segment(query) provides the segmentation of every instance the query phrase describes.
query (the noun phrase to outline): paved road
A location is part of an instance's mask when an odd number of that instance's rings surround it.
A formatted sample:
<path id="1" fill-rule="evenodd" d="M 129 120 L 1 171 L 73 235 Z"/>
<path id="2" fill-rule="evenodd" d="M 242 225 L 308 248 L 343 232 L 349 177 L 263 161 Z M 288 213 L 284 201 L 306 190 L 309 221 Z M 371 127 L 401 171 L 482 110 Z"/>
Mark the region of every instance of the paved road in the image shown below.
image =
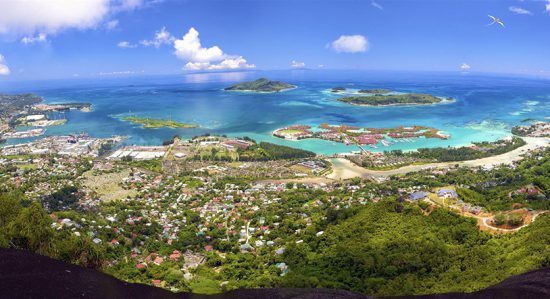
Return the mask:
<path id="1" fill-rule="evenodd" d="M 355 177 L 387 177 L 392 175 L 409 173 L 419 171 L 427 168 L 438 167 L 446 167 L 456 165 L 472 167 L 485 166 L 494 166 L 502 164 L 508 164 L 522 159 L 522 155 L 537 148 L 546 147 L 550 146 L 550 138 L 545 138 L 525 137 L 526 145 L 509 152 L 496 156 L 466 161 L 456 162 L 431 163 L 420 165 L 411 165 L 391 170 L 381 171 L 365 169 L 354 164 L 348 160 L 343 158 L 333 158 L 329 160 L 333 165 L 333 172 L 326 177 L 337 180 L 354 178 Z"/>

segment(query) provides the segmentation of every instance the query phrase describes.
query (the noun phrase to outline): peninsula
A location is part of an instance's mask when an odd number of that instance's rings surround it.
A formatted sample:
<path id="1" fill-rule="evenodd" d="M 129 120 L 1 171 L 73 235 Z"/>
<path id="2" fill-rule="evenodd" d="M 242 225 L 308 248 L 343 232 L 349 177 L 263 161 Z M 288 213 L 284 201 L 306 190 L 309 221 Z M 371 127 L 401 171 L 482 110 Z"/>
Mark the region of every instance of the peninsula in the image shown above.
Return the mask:
<path id="1" fill-rule="evenodd" d="M 368 106 L 379 106 L 402 105 L 423 105 L 439 103 L 444 100 L 440 98 L 429 94 L 412 93 L 408 94 L 393 94 L 383 95 L 377 93 L 377 94 L 365 96 L 355 96 L 343 97 L 337 100 L 346 103 L 355 105 Z M 451 100 L 451 97 L 446 100 Z"/>
<path id="2" fill-rule="evenodd" d="M 270 92 L 278 92 L 296 88 L 296 86 L 294 85 L 279 81 L 273 81 L 266 78 L 261 78 L 254 81 L 240 83 L 226 88 L 223 90 L 230 91 L 246 91 L 267 93 Z"/>
<path id="3" fill-rule="evenodd" d="M 169 120 L 157 119 L 145 117 L 130 116 L 126 116 L 121 118 L 123 121 L 127 121 L 136 124 L 142 125 L 143 128 L 151 128 L 153 129 L 165 127 L 170 128 L 198 128 L 199 126 L 195 124 L 190 124 L 178 122 L 173 120 Z"/>

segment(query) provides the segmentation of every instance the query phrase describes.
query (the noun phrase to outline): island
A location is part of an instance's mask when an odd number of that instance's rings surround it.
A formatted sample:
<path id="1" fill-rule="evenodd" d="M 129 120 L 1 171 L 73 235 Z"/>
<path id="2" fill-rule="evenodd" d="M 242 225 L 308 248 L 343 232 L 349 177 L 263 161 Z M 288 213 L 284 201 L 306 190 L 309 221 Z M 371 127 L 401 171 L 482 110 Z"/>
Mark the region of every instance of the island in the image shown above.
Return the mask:
<path id="1" fill-rule="evenodd" d="M 378 94 L 366 96 L 354 96 L 344 97 L 337 100 L 345 103 L 356 105 L 367 106 L 379 106 L 402 105 L 423 105 L 439 103 L 445 100 L 438 97 L 428 94 L 418 93 L 412 93 L 408 94 L 394 94 L 384 95 Z M 452 101 L 452 98 L 447 98 L 446 101 Z"/>
<path id="2" fill-rule="evenodd" d="M 191 124 L 178 122 L 173 120 L 167 120 L 150 118 L 146 117 L 130 116 L 125 116 L 121 118 L 123 121 L 127 121 L 136 124 L 142 125 L 143 128 L 151 128 L 153 129 L 165 127 L 170 128 L 198 128 L 199 126 L 195 124 Z"/>
<path id="3" fill-rule="evenodd" d="M 297 87 L 294 85 L 283 82 L 270 80 L 266 78 L 261 78 L 254 81 L 240 83 L 226 88 L 223 90 L 230 91 L 246 91 L 266 93 L 274 92 L 278 92 L 292 89 Z"/>
<path id="4" fill-rule="evenodd" d="M 336 93 L 342 92 L 346 90 L 346 88 L 342 87 L 336 87 L 332 88 L 331 92 Z"/>
<path id="5" fill-rule="evenodd" d="M 393 128 L 364 128 L 346 125 L 332 125 L 325 123 L 318 125 L 314 131 L 310 125 L 295 125 L 278 129 L 271 134 L 276 137 L 288 140 L 299 140 L 311 138 L 316 138 L 341 143 L 348 145 L 365 145 L 376 149 L 379 142 L 384 146 L 388 146 L 394 143 L 403 142 L 411 142 L 415 139 L 420 137 L 429 138 L 448 139 L 450 136 L 444 134 L 435 128 L 417 125 L 408 127 L 401 126 Z"/>
<path id="6" fill-rule="evenodd" d="M 362 89 L 358 91 L 358 93 L 365 94 L 386 94 L 391 92 L 391 90 L 387 89 Z"/>

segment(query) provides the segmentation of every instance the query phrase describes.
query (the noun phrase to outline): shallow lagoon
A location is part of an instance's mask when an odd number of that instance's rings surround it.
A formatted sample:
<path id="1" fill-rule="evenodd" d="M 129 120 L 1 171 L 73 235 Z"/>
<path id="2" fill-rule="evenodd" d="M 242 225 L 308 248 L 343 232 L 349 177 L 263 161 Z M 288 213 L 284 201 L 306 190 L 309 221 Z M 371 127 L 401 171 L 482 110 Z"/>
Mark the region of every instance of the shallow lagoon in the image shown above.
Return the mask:
<path id="1" fill-rule="evenodd" d="M 103 137 L 114 135 L 127 135 L 129 144 L 157 145 L 177 134 L 188 138 L 205 133 L 235 136 L 248 136 L 259 141 L 267 141 L 311 150 L 321 154 L 328 154 L 355 151 L 357 147 L 320 140 L 287 141 L 270 136 L 272 131 L 281 127 L 296 124 L 317 125 L 324 122 L 369 127 L 387 127 L 419 125 L 435 127 L 452 136 L 447 140 L 418 138 L 415 142 L 400 142 L 387 147 L 380 145 L 375 151 L 396 149 L 411 150 L 421 147 L 454 146 L 466 145 L 476 141 L 491 141 L 510 135 L 509 128 L 527 118 L 543 120 L 550 115 L 550 81 L 525 78 L 512 78 L 470 74 L 428 73 L 388 73 L 328 71 L 276 71 L 264 72 L 193 74 L 174 76 L 159 76 L 27 83 L 0 87 L 3 92 L 34 92 L 44 97 L 47 103 L 64 102 L 89 102 L 93 104 L 93 112 L 70 111 L 65 115 L 69 120 L 65 126 L 48 127 L 45 135 L 87 132 L 92 136 Z M 418 106 L 367 107 L 349 105 L 335 100 L 343 94 L 330 93 L 330 89 L 336 86 L 343 86 L 351 90 L 363 88 L 385 88 L 400 92 L 421 92 L 456 99 L 452 103 Z M 262 76 L 295 84 L 299 88 L 278 93 L 225 92 L 221 89 L 234 83 L 256 79 Z M 114 116 L 128 114 L 156 118 L 167 118 L 186 123 L 198 123 L 202 128 L 192 129 L 148 129 L 122 121 Z M 29 140 L 9 140 L 8 144 Z"/>

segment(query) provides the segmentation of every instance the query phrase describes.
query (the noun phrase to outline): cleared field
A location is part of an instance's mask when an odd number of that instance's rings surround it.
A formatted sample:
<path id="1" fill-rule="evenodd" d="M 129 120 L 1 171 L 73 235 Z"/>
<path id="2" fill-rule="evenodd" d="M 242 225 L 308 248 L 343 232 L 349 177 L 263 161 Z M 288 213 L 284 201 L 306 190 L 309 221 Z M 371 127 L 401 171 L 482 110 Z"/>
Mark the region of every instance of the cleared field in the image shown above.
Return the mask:
<path id="1" fill-rule="evenodd" d="M 134 189 L 129 190 L 123 189 L 120 184 L 124 178 L 129 176 L 130 171 L 129 169 L 125 169 L 121 171 L 114 173 L 105 173 L 97 175 L 94 175 L 92 171 L 89 171 L 84 174 L 84 184 L 85 188 L 89 191 L 94 191 L 98 194 L 99 198 L 104 201 L 108 201 L 130 197 L 135 197 L 137 193 Z"/>

